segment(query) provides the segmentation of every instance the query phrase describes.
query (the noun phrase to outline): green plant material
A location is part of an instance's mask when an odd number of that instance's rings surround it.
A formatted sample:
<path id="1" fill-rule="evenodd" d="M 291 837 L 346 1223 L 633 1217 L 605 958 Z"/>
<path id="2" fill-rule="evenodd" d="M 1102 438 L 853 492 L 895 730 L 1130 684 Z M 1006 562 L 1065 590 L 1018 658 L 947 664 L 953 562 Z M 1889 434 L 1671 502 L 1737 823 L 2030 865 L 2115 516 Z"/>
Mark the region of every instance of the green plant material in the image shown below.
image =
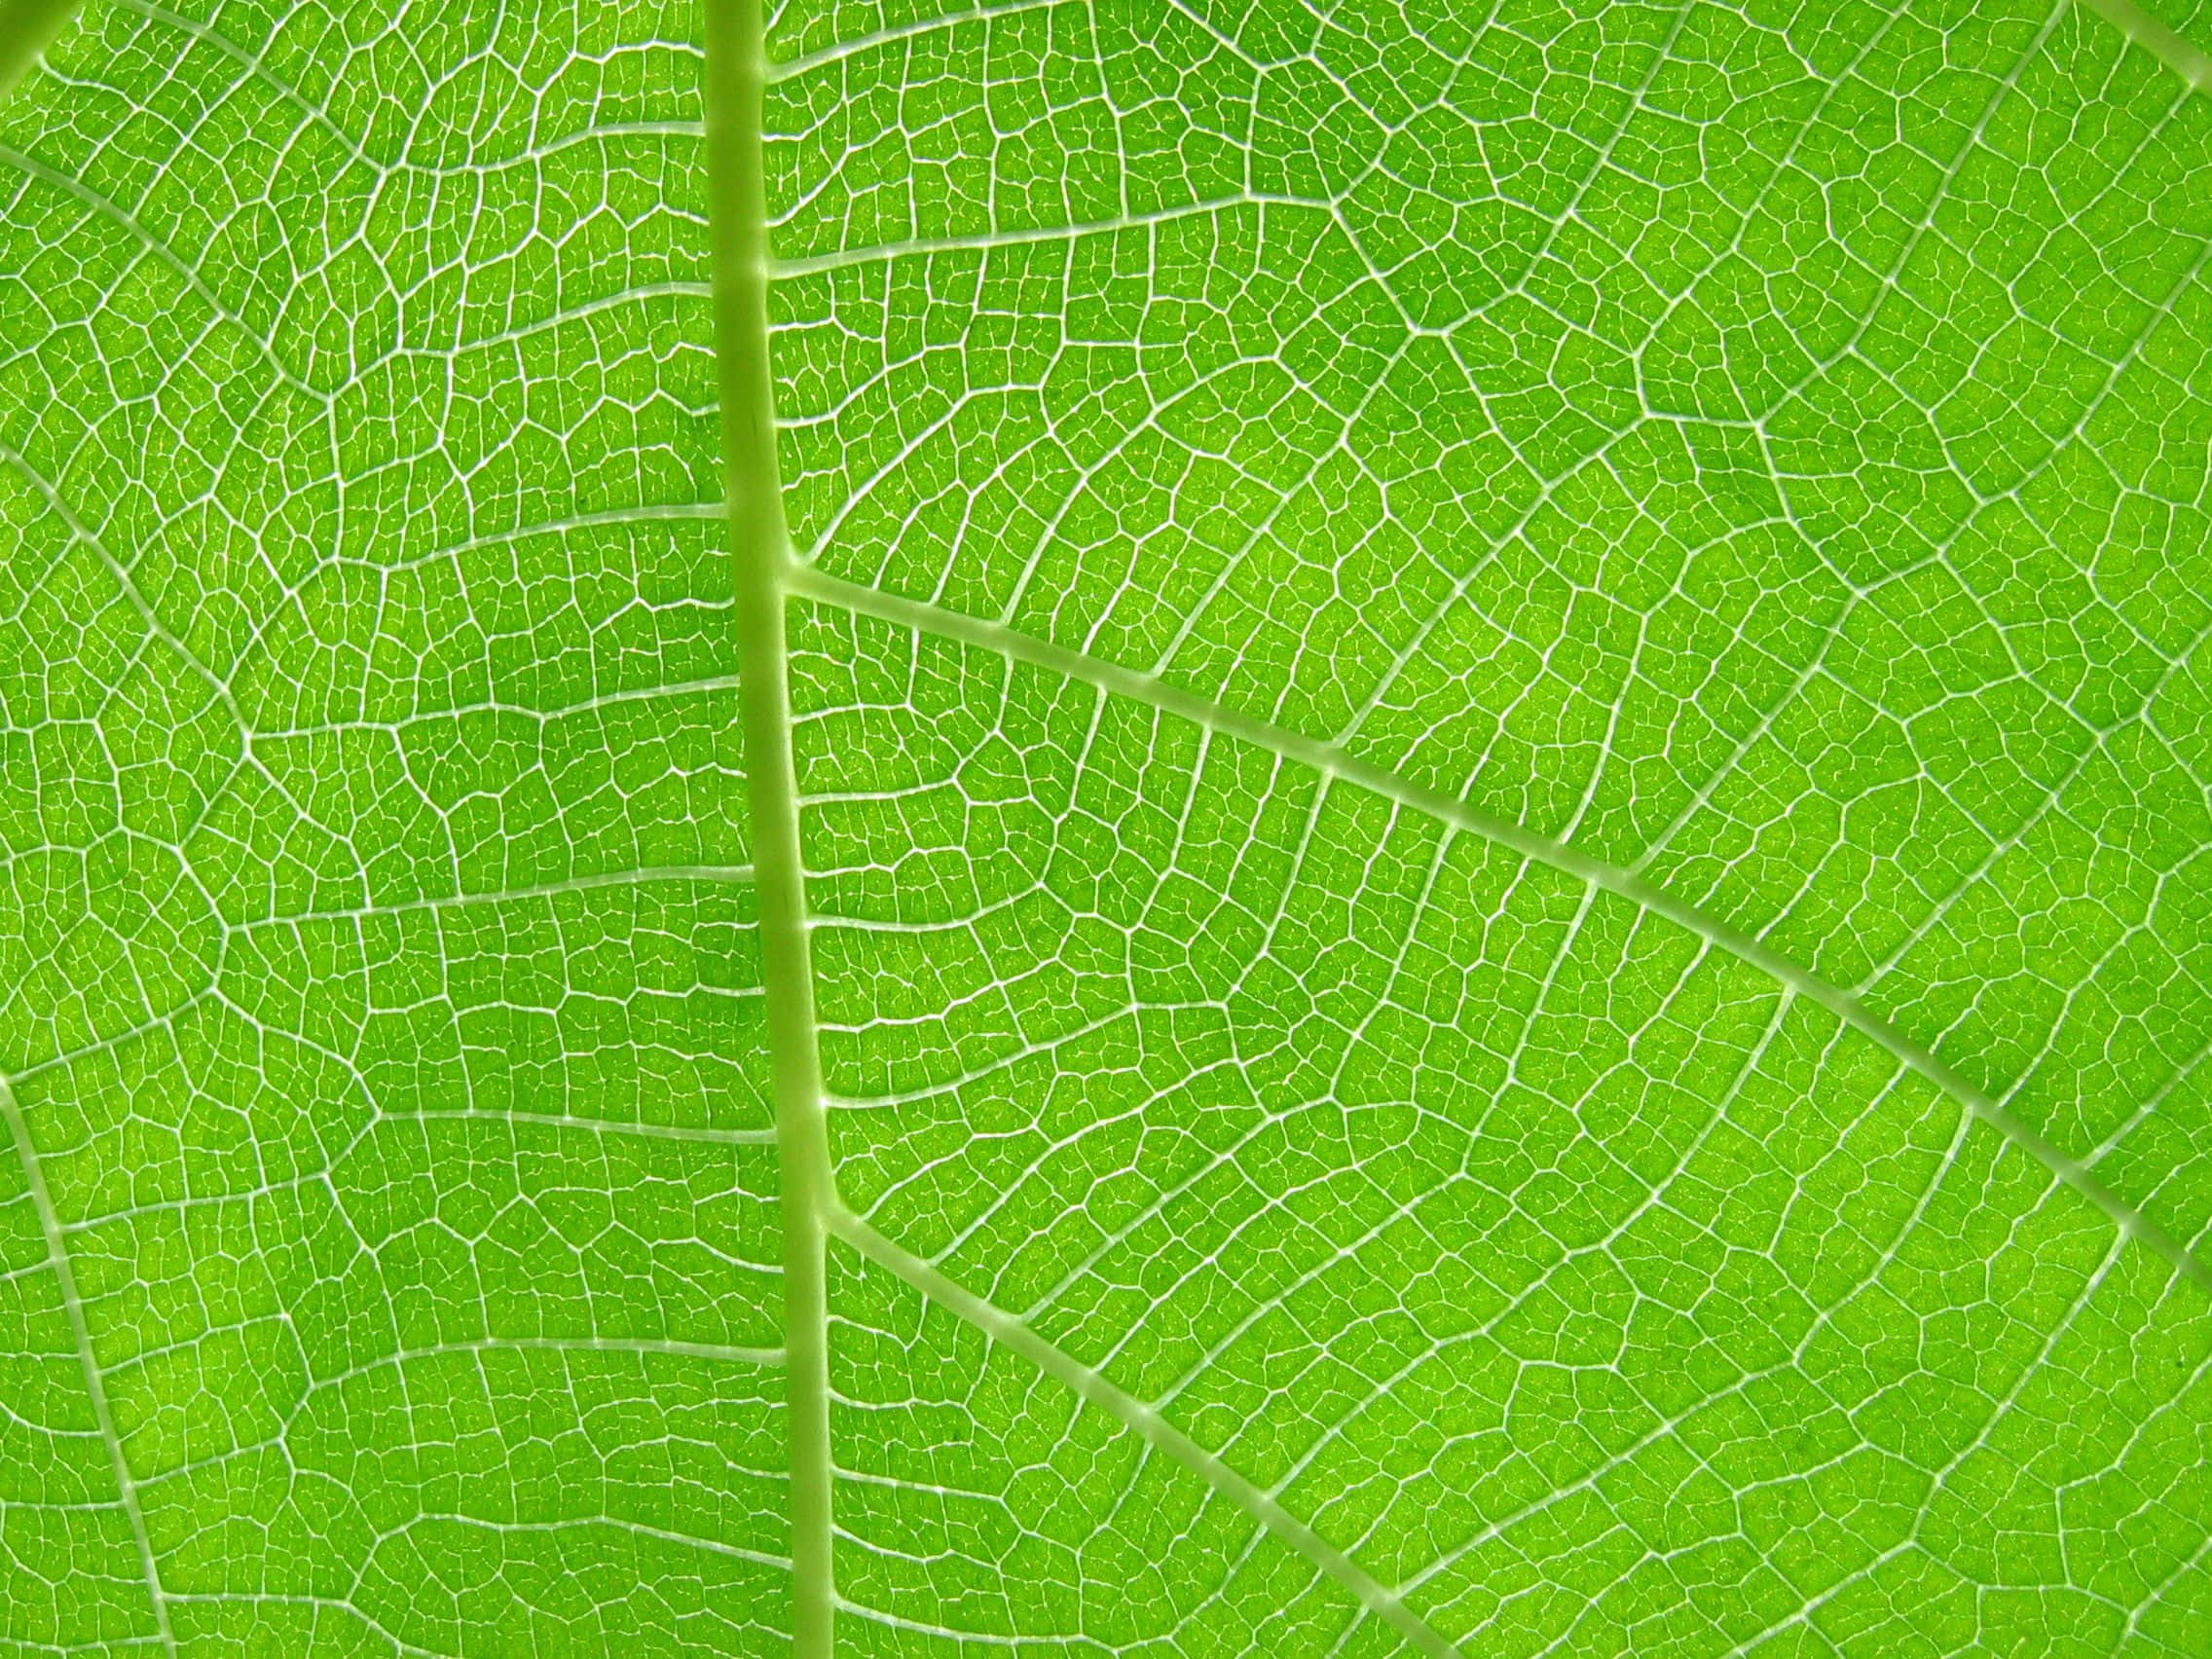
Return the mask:
<path id="1" fill-rule="evenodd" d="M 95 0 L 0 106 L 0 1651 L 211 1655 L 1853 1655 L 2212 1653 L 2212 110 L 2193 5 L 1137 4 L 538 6 Z M 0 10 L 0 72 L 34 55 L 48 9 Z"/>

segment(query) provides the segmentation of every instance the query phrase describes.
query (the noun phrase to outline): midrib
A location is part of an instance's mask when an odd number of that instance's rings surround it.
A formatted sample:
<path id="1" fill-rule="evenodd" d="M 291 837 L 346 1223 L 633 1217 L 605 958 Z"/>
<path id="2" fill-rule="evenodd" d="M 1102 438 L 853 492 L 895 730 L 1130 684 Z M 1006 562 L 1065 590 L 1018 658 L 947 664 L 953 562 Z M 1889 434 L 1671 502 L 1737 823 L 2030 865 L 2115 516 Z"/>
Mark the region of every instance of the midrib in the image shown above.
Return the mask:
<path id="1" fill-rule="evenodd" d="M 705 93 L 716 339 L 734 569 L 735 624 L 783 1222 L 793 1654 L 799 1659 L 830 1659 L 833 1642 L 830 1463 L 825 1274 L 826 1224 L 832 1198 L 817 1049 L 790 718 L 785 612 L 791 556 L 776 453 L 766 309 L 768 263 L 761 110 L 765 74 L 760 0 L 707 0 Z"/>
<path id="2" fill-rule="evenodd" d="M 0 99 L 4 99 L 37 59 L 39 55 L 74 13 L 80 0 L 0 0 Z"/>
<path id="3" fill-rule="evenodd" d="M 761 108 L 766 77 L 759 0 L 707 0 L 705 90 L 717 350 L 734 570 L 739 673 L 784 1231 L 785 1344 L 791 1474 L 793 1649 L 796 1659 L 830 1659 L 833 1653 L 832 1469 L 828 1410 L 826 1252 L 832 1233 L 902 1275 L 913 1287 L 1028 1359 L 1191 1471 L 1349 1591 L 1361 1606 L 1424 1654 L 1456 1659 L 1458 1651 L 1382 1586 L 1273 1499 L 1118 1386 L 868 1229 L 837 1202 L 829 1158 L 812 984 L 790 712 L 786 607 L 809 574 L 792 559 L 778 466 L 766 307 L 770 258 L 765 203 Z"/>
<path id="4" fill-rule="evenodd" d="M 2083 0 L 2088 9 L 2105 19 L 2198 92 L 2212 94 L 2212 57 L 2130 0 Z"/>
<path id="5" fill-rule="evenodd" d="M 1017 632 L 836 580 L 793 560 L 778 469 L 765 295 L 773 265 L 767 229 L 761 109 L 768 77 L 759 0 L 708 0 L 706 92 L 719 364 L 736 578 L 736 620 L 785 1233 L 787 1372 L 791 1419 L 793 1635 L 798 1659 L 828 1659 L 832 1652 L 831 1466 L 828 1411 L 826 1246 L 832 1232 L 897 1271 L 916 1288 L 1035 1362 L 1209 1482 L 1335 1577 L 1422 1651 L 1453 1651 L 1390 1592 L 1141 1404 L 851 1217 L 837 1202 L 828 1151 L 813 999 L 788 686 L 786 602 L 798 596 L 974 644 L 1183 716 L 1432 815 L 1668 917 L 1821 1005 L 2012 1140 L 2187 1277 L 2212 1283 L 2208 1266 L 1979 1089 L 1850 995 L 1663 889 L 1552 839 L 1409 782 L 1345 752 Z M 2122 0 L 2086 2 L 2198 90 L 2212 90 L 2208 60 Z M 845 263 L 835 254 L 804 266 Z"/>

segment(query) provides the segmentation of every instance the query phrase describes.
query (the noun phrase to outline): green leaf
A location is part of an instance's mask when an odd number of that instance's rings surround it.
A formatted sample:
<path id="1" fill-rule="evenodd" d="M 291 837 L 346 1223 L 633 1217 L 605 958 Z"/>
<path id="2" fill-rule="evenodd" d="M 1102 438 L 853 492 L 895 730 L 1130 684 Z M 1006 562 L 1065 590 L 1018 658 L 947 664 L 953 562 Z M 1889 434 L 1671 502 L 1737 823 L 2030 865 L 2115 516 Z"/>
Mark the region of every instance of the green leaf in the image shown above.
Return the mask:
<path id="1" fill-rule="evenodd" d="M 2203 6 L 1874 5 L 1009 0 L 970 7 L 90 0 L 0 107 L 0 1651 L 192 1654 L 1861 1655 L 2212 1653 L 2212 194 Z M 52 5 L 0 9 L 0 86 L 39 51 Z"/>

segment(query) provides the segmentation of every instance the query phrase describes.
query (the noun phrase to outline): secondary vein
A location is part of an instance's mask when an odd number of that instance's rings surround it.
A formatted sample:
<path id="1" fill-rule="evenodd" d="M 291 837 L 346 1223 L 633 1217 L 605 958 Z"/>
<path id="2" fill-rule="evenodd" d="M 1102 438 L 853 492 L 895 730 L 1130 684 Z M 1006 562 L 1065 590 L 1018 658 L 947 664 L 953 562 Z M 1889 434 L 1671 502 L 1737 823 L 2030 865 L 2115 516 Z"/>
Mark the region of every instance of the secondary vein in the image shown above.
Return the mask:
<path id="1" fill-rule="evenodd" d="M 1979 1088 L 1858 998 L 1672 891 L 1526 826 L 1412 780 L 1328 742 L 1291 731 L 1156 678 L 989 621 L 843 581 L 810 567 L 798 567 L 788 577 L 792 591 L 884 621 L 964 643 L 1123 696 L 1328 775 L 1468 831 L 1671 920 L 1799 993 L 1873 1042 L 2009 1139 L 2103 1212 L 2112 1223 L 2194 1283 L 2212 1290 L 2212 1266 L 2104 1185 L 2084 1164 L 2016 1119 L 2000 1098 Z"/>
<path id="2" fill-rule="evenodd" d="M 1458 1650 L 1417 1614 L 1393 1591 L 1379 1582 L 1269 1493 L 1173 1425 L 1152 1406 L 1130 1394 L 1043 1337 L 1020 1319 L 978 1297 L 840 1207 L 832 1209 L 829 1227 L 836 1236 L 935 1302 L 1123 1423 L 1172 1461 L 1191 1471 L 1350 1592 L 1362 1606 L 1430 1659 L 1462 1659 Z"/>
<path id="3" fill-rule="evenodd" d="M 90 1331 L 67 1251 L 64 1233 L 44 1181 L 43 1173 L 18 1104 L 7 1079 L 0 1076 L 0 1113 L 16 1150 L 47 1248 L 49 1262 L 72 1335 L 98 1434 L 105 1449 L 149 1595 L 155 1626 L 165 1653 L 176 1652 L 159 1569 L 91 1342 Z"/>

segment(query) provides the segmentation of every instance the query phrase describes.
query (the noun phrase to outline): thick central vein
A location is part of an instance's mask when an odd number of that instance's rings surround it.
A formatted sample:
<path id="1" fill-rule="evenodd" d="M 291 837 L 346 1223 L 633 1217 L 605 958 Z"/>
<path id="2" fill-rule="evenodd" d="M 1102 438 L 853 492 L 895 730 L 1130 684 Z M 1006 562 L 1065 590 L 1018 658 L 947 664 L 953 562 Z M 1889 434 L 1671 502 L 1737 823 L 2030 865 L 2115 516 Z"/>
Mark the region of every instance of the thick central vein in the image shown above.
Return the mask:
<path id="1" fill-rule="evenodd" d="M 761 109 L 766 78 L 760 0 L 708 0 L 706 92 L 719 364 L 736 582 L 736 622 L 785 1233 L 787 1374 L 790 1399 L 794 1650 L 800 1659 L 828 1659 L 832 1652 L 831 1462 L 828 1413 L 826 1243 L 831 1230 L 896 1269 L 920 1290 L 1032 1360 L 1206 1478 L 1351 1590 L 1421 1652 L 1454 1652 L 1383 1586 L 1143 1406 L 1065 1358 L 1021 1324 L 899 1250 L 837 1206 L 828 1150 L 811 977 L 789 695 L 785 605 L 795 593 L 964 639 L 1147 701 L 1418 807 L 1671 918 L 1827 1008 L 2030 1153 L 2188 1277 L 2212 1282 L 2212 1270 L 1989 1096 L 1854 998 L 1672 894 L 1558 842 L 1397 778 L 1351 755 L 999 628 L 837 582 L 793 561 L 778 470 L 766 303 L 772 262 L 766 217 Z M 2207 84 L 2203 56 L 2149 25 L 2127 0 L 2086 0 L 2199 88 Z M 830 255 L 792 269 L 834 266 L 885 250 Z"/>
<path id="2" fill-rule="evenodd" d="M 831 1485 L 828 1408 L 825 1223 L 831 1193 L 816 1039 L 790 719 L 785 615 L 789 547 L 776 453 L 766 312 L 768 263 L 761 115 L 764 76 L 760 0 L 707 0 L 706 97 L 717 350 L 735 572 L 735 619 L 785 1239 L 786 1338 L 791 1478 L 793 1651 L 797 1659 L 828 1659 L 832 1647 Z"/>
<path id="3" fill-rule="evenodd" d="M 13 90 L 50 41 L 76 11 L 79 0 L 0 0 L 0 98 Z"/>
<path id="4" fill-rule="evenodd" d="M 2212 56 L 2171 29 L 2131 0 L 2083 0 L 2088 9 L 2110 22 L 2137 46 L 2150 54 L 2197 92 L 2212 95 Z"/>

